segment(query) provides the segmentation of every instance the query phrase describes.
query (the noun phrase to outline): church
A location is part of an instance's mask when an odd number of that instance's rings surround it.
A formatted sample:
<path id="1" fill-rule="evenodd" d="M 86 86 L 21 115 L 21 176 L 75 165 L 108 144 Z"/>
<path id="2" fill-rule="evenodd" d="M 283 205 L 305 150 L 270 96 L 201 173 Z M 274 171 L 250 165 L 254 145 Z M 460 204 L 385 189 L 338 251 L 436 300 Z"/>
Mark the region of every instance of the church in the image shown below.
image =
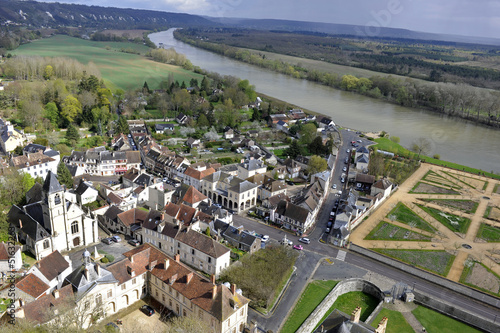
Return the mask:
<path id="1" fill-rule="evenodd" d="M 70 250 L 76 247 L 85 246 L 98 241 L 98 224 L 96 219 L 83 211 L 82 207 L 77 204 L 65 199 L 65 189 L 59 182 L 55 174 L 49 171 L 42 186 L 37 183 L 26 193 L 26 204 L 20 208 L 14 204 L 8 214 L 9 226 L 15 230 L 16 240 L 26 245 L 27 249 L 39 260 L 56 250 L 61 252 Z"/>

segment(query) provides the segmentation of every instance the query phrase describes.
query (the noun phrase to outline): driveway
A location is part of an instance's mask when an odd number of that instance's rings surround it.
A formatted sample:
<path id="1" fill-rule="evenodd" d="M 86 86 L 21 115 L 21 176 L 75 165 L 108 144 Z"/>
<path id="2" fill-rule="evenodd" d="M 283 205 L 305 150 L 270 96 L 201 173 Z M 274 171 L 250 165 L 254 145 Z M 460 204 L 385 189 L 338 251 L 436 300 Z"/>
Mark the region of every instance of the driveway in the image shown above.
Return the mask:
<path id="1" fill-rule="evenodd" d="M 121 332 L 139 332 L 158 333 L 165 332 L 168 327 L 165 323 L 160 320 L 160 315 L 156 312 L 150 318 L 139 309 L 138 309 L 122 318 L 122 327 Z"/>
<path id="2" fill-rule="evenodd" d="M 123 253 L 128 251 L 134 248 L 132 245 L 128 244 L 126 240 L 124 239 L 124 235 L 118 234 L 122 239 L 122 241 L 118 243 L 112 243 L 108 245 L 101 242 L 87 247 L 88 251 L 91 253 L 95 251 L 95 247 L 97 247 L 97 250 L 101 255 L 105 253 L 112 255 L 114 259 L 113 263 L 118 261 L 124 259 Z M 69 256 L 72 262 L 73 268 L 74 269 L 82 264 L 82 255 L 86 248 L 82 248 L 74 252 L 69 253 Z M 103 265 L 103 266 L 107 266 L 112 263 Z"/>

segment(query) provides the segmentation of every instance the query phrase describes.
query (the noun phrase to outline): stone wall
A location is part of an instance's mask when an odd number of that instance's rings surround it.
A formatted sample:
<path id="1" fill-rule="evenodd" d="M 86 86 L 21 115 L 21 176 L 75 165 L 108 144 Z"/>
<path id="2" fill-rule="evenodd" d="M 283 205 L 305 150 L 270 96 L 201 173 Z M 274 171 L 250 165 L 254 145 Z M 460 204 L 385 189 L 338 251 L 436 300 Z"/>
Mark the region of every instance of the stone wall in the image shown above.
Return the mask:
<path id="1" fill-rule="evenodd" d="M 432 298 L 429 296 L 418 292 L 414 292 L 415 296 L 415 302 L 436 311 L 472 326 L 487 332 L 500 332 L 500 324 L 492 322 L 484 318 L 473 315 L 446 302 Z"/>
<path id="2" fill-rule="evenodd" d="M 485 293 L 464 285 L 452 281 L 421 269 L 393 259 L 378 253 L 358 246 L 352 243 L 349 248 L 354 252 L 358 253 L 383 263 L 389 266 L 394 267 L 428 281 L 462 294 L 465 296 L 472 298 L 497 308 L 500 308 L 500 299 L 489 295 Z M 444 293 L 441 298 L 447 298 Z"/>
<path id="3" fill-rule="evenodd" d="M 338 283 L 335 287 L 316 308 L 295 333 L 311 333 L 334 303 L 340 295 L 354 291 L 361 291 L 371 295 L 379 299 L 381 304 L 383 301 L 383 293 L 377 286 L 370 282 L 360 279 L 348 279 Z"/>

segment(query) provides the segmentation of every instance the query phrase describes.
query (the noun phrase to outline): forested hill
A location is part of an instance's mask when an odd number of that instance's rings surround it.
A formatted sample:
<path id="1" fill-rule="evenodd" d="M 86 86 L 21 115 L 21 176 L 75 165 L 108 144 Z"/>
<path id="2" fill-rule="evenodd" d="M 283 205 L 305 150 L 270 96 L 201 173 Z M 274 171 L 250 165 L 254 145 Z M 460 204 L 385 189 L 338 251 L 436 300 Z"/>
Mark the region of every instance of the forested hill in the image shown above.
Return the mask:
<path id="1" fill-rule="evenodd" d="M 217 24 L 199 16 L 194 15 L 146 10 L 78 5 L 74 4 L 50 3 L 31 1 L 7 0 L 0 0 L 0 25 L 29 25 L 35 27 L 46 27 L 77 26 L 93 28 L 124 29 L 155 29 L 171 27 L 188 27 L 213 26 Z"/>

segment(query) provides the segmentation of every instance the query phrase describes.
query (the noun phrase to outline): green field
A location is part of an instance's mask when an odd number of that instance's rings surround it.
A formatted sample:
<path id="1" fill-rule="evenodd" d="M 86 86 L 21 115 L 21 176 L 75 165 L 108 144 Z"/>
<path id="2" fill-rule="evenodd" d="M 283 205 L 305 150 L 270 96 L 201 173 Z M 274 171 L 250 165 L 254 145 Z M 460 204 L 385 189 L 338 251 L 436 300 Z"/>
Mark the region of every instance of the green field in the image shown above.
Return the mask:
<path id="1" fill-rule="evenodd" d="M 482 223 L 478 231 L 477 236 L 477 237 L 485 240 L 488 242 L 500 242 L 500 228 L 497 228 L 484 223 Z"/>
<path id="2" fill-rule="evenodd" d="M 371 249 L 373 250 L 393 258 L 424 269 L 446 277 L 456 257 L 444 251 L 424 250 L 386 249 Z"/>
<path id="3" fill-rule="evenodd" d="M 180 67 L 152 61 L 141 55 L 120 52 L 121 49 L 132 49 L 143 54 L 150 50 L 146 46 L 133 43 L 121 42 L 99 42 L 80 39 L 63 35 L 58 35 L 50 38 L 38 40 L 22 45 L 11 53 L 18 55 L 53 57 L 67 57 L 75 59 L 84 64 L 92 62 L 96 65 L 109 88 L 114 89 L 120 88 L 125 90 L 141 88 L 144 82 L 148 81 L 148 86 L 152 89 L 158 88 L 160 82 L 168 79 L 169 73 L 173 73 L 174 79 L 180 82 L 185 81 L 187 85 L 192 78 L 196 78 L 201 82 L 202 76 L 186 70 Z"/>
<path id="4" fill-rule="evenodd" d="M 412 312 L 417 319 L 422 325 L 422 327 L 425 327 L 426 331 L 430 333 L 472 333 L 476 333 L 482 332 L 456 320 L 424 307 L 420 306 L 413 310 Z"/>
<path id="5" fill-rule="evenodd" d="M 371 323 L 371 326 L 376 328 L 378 324 L 382 320 L 383 316 L 388 318 L 386 333 L 414 333 L 414 331 L 400 312 L 395 311 L 383 308 L 380 312 Z"/>
<path id="6" fill-rule="evenodd" d="M 302 294 L 298 302 L 294 308 L 280 332 L 283 333 L 291 333 L 295 332 L 335 286 L 339 281 L 315 281 L 310 283 Z"/>

